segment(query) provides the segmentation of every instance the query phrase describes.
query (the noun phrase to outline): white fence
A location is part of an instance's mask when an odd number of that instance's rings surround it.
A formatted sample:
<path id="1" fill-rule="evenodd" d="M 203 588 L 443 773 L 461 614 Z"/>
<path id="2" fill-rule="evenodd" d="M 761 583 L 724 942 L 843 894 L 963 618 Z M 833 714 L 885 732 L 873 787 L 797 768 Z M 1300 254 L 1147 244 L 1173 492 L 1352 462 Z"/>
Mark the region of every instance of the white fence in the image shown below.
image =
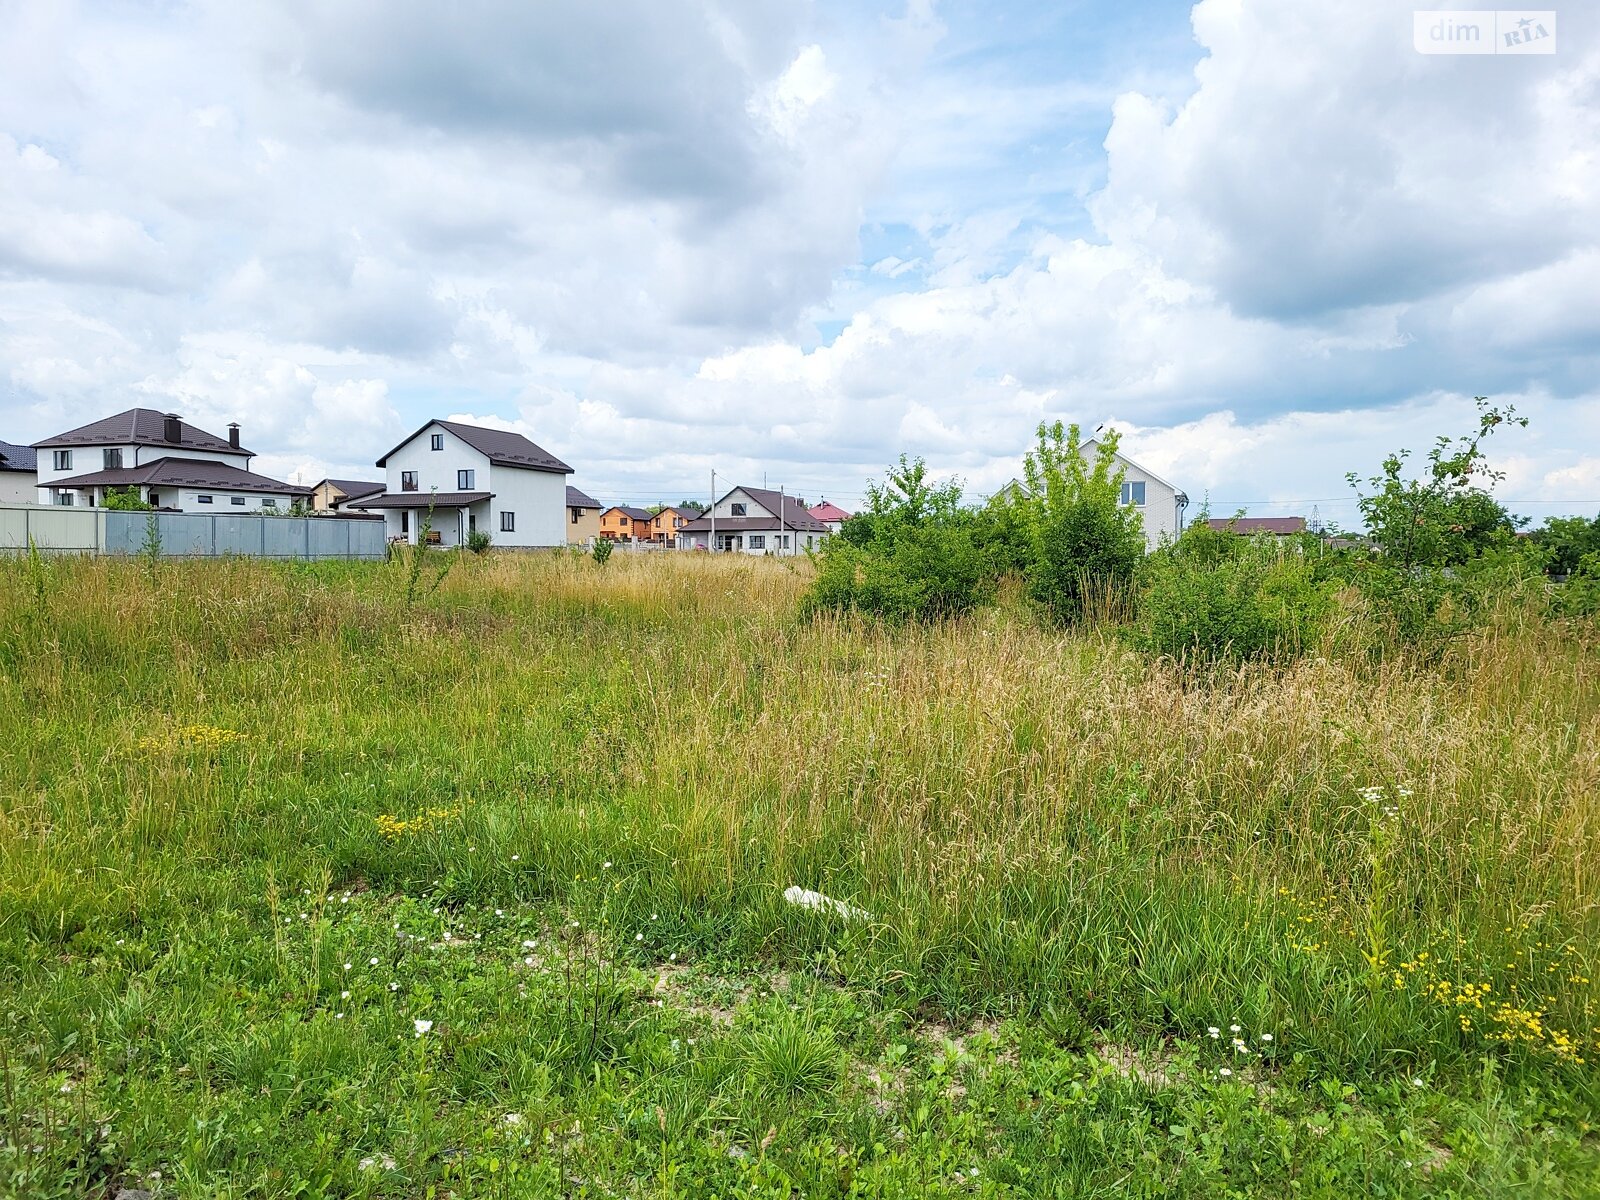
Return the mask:
<path id="1" fill-rule="evenodd" d="M 0 552 L 26 552 L 31 545 L 43 552 L 123 555 L 145 552 L 150 540 L 150 519 L 153 515 L 162 557 L 217 557 L 233 555 L 279 559 L 347 559 L 384 560 L 387 550 L 382 519 L 351 517 L 284 517 L 248 515 L 134 512 L 60 506 L 0 505 Z"/>

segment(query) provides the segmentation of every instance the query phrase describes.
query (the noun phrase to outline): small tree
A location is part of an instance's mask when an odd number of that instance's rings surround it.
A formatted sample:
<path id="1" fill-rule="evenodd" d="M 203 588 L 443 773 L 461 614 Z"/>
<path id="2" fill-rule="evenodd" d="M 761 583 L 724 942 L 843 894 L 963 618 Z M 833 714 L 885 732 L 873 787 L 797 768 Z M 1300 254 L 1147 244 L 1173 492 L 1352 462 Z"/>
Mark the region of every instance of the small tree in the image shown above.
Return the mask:
<path id="1" fill-rule="evenodd" d="M 613 543 L 609 538 L 597 537 L 594 542 L 591 553 L 594 560 L 597 564 L 603 566 L 611 556 L 614 548 Z"/>
<path id="2" fill-rule="evenodd" d="M 1439 437 L 1427 456 L 1427 466 L 1417 477 L 1404 477 L 1409 451 L 1402 449 L 1385 458 L 1380 473 L 1366 479 L 1367 491 L 1356 473 L 1347 474 L 1377 553 L 1356 565 L 1355 582 L 1398 638 L 1407 643 L 1434 642 L 1467 629 L 1475 599 L 1469 573 L 1459 568 L 1495 546 L 1503 546 L 1520 523 L 1489 495 L 1504 474 L 1490 469 L 1480 445 L 1501 425 L 1527 426 L 1527 419 L 1515 416 L 1515 407 L 1497 408 L 1481 396 L 1474 398 L 1479 412 L 1477 432 L 1461 438 Z"/>
<path id="3" fill-rule="evenodd" d="M 1096 445 L 1092 462 L 1084 454 L 1078 425 L 1039 424 L 1036 447 L 1025 458 L 1026 493 L 1015 500 L 1031 533 L 1025 576 L 1030 597 L 1056 622 L 1066 623 L 1083 619 L 1094 605 L 1114 603 L 1129 587 L 1146 548 L 1138 510 L 1120 501 L 1124 472 L 1115 459 L 1119 436 L 1111 430 Z"/>

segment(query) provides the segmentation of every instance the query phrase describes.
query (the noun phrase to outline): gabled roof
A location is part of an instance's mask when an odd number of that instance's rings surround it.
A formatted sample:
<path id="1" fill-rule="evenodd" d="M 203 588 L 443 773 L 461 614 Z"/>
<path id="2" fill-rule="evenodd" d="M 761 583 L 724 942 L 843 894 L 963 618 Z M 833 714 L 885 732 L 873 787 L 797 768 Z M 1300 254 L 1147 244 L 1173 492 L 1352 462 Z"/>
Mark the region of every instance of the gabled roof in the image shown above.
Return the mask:
<path id="1" fill-rule="evenodd" d="M 612 505 L 605 509 L 605 513 L 619 511 L 636 521 L 651 521 L 655 515 L 648 510 L 640 507 L 620 505 Z"/>
<path id="2" fill-rule="evenodd" d="M 384 467 L 389 457 L 435 426 L 448 431 L 485 456 L 495 465 L 566 474 L 572 473 L 572 468 L 519 433 L 458 422 L 439 420 L 430 420 L 379 459 L 375 465 Z"/>
<path id="3" fill-rule="evenodd" d="M 837 521 L 841 522 L 850 518 L 853 515 L 830 502 L 824 501 L 809 509 L 809 515 L 822 522 Z"/>
<path id="4" fill-rule="evenodd" d="M 221 490 L 293 495 L 311 495 L 311 489 L 274 480 L 225 463 L 168 456 L 134 467 L 108 469 L 51 482 L 49 486 L 55 488 L 72 488 L 146 486 L 215 488 Z"/>
<path id="5" fill-rule="evenodd" d="M 0 471 L 8 471 L 34 473 L 37 467 L 36 454 L 32 447 L 0 441 Z"/>
<path id="6" fill-rule="evenodd" d="M 1242 517 L 1226 519 L 1207 519 L 1210 529 L 1233 532 L 1242 535 L 1268 534 L 1282 536 L 1305 532 L 1307 527 L 1306 519 L 1298 516 L 1286 517 Z"/>
<path id="7" fill-rule="evenodd" d="M 566 503 L 567 507 L 588 508 L 601 508 L 601 503 L 575 487 L 568 485 L 566 489 Z"/>
<path id="8" fill-rule="evenodd" d="M 36 449 L 112 445 L 143 445 L 179 448 L 185 450 L 212 451 L 254 457 L 253 451 L 230 445 L 228 440 L 180 421 L 180 441 L 174 444 L 165 437 L 165 414 L 150 408 L 132 408 L 33 444 Z"/>
<path id="9" fill-rule="evenodd" d="M 373 481 L 327 478 L 314 485 L 314 489 L 328 485 L 340 492 L 342 501 L 349 501 L 383 492 L 387 485 L 382 481 Z"/>
<path id="10" fill-rule="evenodd" d="M 1136 469 L 1149 480 L 1169 489 L 1179 496 L 1184 496 L 1182 490 L 1178 488 L 1152 471 L 1119 452 L 1114 452 L 1114 456 L 1126 466 Z M 1099 444 L 1098 439 L 1091 438 L 1081 443 L 1081 449 L 1085 456 L 1092 458 L 1091 449 Z"/>
<path id="11" fill-rule="evenodd" d="M 779 529 L 826 533 L 831 532 L 823 522 L 810 515 L 809 511 L 795 498 L 774 490 L 748 487 L 735 487 L 715 503 L 720 504 L 735 492 L 742 492 L 774 516 L 769 517 L 747 516 L 742 518 L 718 517 L 716 523 L 718 529 L 734 532 L 744 529 Z M 710 531 L 712 523 L 709 513 L 704 513 L 686 525 L 681 532 L 695 532 Z"/>

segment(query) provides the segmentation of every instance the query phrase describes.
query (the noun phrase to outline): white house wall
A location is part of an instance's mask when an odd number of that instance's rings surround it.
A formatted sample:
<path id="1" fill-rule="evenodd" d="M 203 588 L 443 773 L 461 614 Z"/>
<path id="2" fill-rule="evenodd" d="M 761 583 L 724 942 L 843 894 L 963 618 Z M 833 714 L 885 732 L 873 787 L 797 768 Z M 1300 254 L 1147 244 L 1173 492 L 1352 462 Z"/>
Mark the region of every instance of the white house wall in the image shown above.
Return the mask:
<path id="1" fill-rule="evenodd" d="M 244 470 L 249 470 L 251 460 L 248 455 L 219 451 L 199 450 L 180 445 L 115 445 L 77 446 L 56 448 L 72 452 L 72 467 L 58 471 L 53 466 L 55 449 L 43 448 L 36 450 L 38 502 L 48 504 L 50 500 L 48 489 L 58 480 L 100 472 L 105 469 L 103 452 L 108 449 L 121 449 L 123 469 L 145 465 L 162 458 L 175 457 L 223 463 Z"/>
<path id="2" fill-rule="evenodd" d="M 38 494 L 34 474 L 22 471 L 0 471 L 0 504 L 33 504 L 38 502 Z"/>

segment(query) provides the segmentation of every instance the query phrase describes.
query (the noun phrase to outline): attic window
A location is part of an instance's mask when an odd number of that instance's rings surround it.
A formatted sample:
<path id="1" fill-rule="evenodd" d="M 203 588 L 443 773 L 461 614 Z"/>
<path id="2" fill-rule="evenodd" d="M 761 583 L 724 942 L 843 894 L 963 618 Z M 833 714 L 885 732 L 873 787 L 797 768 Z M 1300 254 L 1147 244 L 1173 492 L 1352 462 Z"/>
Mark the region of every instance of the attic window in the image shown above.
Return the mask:
<path id="1" fill-rule="evenodd" d="M 1121 486 L 1121 492 L 1120 501 L 1122 505 L 1144 506 L 1146 501 L 1146 484 L 1142 481 L 1135 482 L 1124 482 Z"/>
<path id="2" fill-rule="evenodd" d="M 436 433 L 431 436 L 430 449 L 433 451 L 442 451 L 444 447 L 444 438 L 442 433 Z"/>
<path id="3" fill-rule="evenodd" d="M 746 503 L 736 502 L 731 504 L 731 514 L 735 517 L 742 517 L 746 516 Z"/>

